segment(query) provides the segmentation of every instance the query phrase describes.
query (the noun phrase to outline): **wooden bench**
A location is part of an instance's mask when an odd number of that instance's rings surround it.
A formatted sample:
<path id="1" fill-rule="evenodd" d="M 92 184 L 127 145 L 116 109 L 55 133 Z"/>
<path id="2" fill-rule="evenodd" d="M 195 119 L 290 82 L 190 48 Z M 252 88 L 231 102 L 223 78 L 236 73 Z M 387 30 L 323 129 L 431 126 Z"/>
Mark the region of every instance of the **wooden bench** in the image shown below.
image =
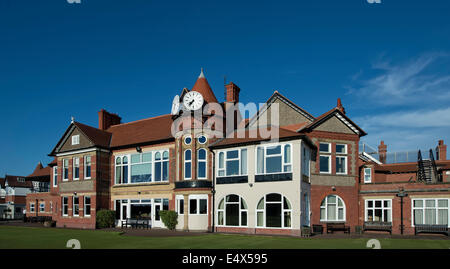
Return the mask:
<path id="1" fill-rule="evenodd" d="M 122 228 L 129 228 L 127 227 L 135 228 L 139 228 L 139 227 L 148 229 L 151 228 L 150 219 L 146 218 L 134 219 L 126 218 L 128 219 L 122 220 L 121 225 Z"/>
<path id="2" fill-rule="evenodd" d="M 315 234 L 323 234 L 323 226 L 319 224 L 313 224 L 312 227 L 312 233 Z"/>
<path id="3" fill-rule="evenodd" d="M 363 231 L 369 230 L 376 231 L 386 231 L 392 234 L 392 222 L 373 221 L 366 221 L 368 222 L 364 222 L 363 229 Z"/>
<path id="4" fill-rule="evenodd" d="M 416 224 L 415 227 L 415 235 L 417 235 L 419 233 L 433 233 L 446 234 L 448 237 L 449 235 L 449 230 L 447 226 L 448 225 L 440 225 L 422 224 Z"/>
<path id="5" fill-rule="evenodd" d="M 329 233 L 333 233 L 335 231 L 344 231 L 344 233 L 350 233 L 350 228 L 349 226 L 345 226 L 345 223 L 327 223 L 326 227 L 327 231 L 327 235 Z"/>

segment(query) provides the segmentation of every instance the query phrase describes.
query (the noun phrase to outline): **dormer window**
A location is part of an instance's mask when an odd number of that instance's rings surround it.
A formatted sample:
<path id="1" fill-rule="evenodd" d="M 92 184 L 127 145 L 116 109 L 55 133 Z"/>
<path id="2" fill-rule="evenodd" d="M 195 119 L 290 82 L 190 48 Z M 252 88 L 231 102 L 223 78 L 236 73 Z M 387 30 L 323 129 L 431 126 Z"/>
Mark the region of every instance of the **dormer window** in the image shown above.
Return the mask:
<path id="1" fill-rule="evenodd" d="M 80 137 L 79 135 L 75 135 L 73 136 L 72 137 L 72 145 L 78 145 L 80 142 Z"/>

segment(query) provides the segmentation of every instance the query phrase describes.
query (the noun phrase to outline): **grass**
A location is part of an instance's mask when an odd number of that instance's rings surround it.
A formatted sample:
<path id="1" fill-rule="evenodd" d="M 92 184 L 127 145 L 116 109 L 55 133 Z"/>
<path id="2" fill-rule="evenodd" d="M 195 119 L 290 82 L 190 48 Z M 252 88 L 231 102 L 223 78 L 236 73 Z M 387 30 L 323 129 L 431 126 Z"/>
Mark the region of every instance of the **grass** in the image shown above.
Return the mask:
<path id="1" fill-rule="evenodd" d="M 206 249 L 322 249 L 366 249 L 367 238 L 345 239 L 303 238 L 289 237 L 213 234 L 173 237 L 147 237 L 123 236 L 116 232 L 96 230 L 57 229 L 24 227 L 0 226 L 0 249 L 64 249 L 68 240 L 73 239 L 80 240 L 82 249 Z M 398 239 L 379 239 L 382 249 L 411 249 L 415 248 L 424 249 L 450 249 L 450 240 Z"/>

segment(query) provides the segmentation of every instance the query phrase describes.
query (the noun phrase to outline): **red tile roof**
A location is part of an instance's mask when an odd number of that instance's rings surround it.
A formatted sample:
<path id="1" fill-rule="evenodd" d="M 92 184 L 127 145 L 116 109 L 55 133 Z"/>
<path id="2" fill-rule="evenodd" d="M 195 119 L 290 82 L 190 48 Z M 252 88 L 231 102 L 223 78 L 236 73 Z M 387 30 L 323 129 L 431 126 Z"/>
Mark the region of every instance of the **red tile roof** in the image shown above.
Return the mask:
<path id="1" fill-rule="evenodd" d="M 308 122 L 304 122 L 300 123 L 294 124 L 282 126 L 280 127 L 291 131 L 297 132 L 301 129 L 307 125 L 308 125 Z"/>
<path id="2" fill-rule="evenodd" d="M 1 188 L 5 188 L 5 179 L 4 178 L 0 178 L 0 186 Z"/>
<path id="3" fill-rule="evenodd" d="M 275 138 L 266 138 L 265 135 L 261 137 L 261 132 L 257 129 L 243 129 L 234 132 L 226 138 L 218 141 L 210 146 L 212 148 L 217 148 L 231 146 L 235 146 L 243 144 L 250 144 L 263 141 L 268 141 Z M 279 128 L 279 139 L 298 138 L 309 139 L 303 134 L 292 131 L 287 129 Z M 266 131 L 270 132 L 272 127 L 268 127 Z M 251 132 L 257 130 L 256 135 Z"/>
<path id="4" fill-rule="evenodd" d="M 208 103 L 218 103 L 218 102 L 206 78 L 204 77 L 199 77 L 194 85 L 192 89 L 192 91 L 196 91 L 202 94 L 203 97 L 205 102 Z"/>
<path id="5" fill-rule="evenodd" d="M 72 123 L 79 128 L 81 132 L 87 136 L 95 146 L 103 147 L 104 148 L 108 148 L 110 143 L 111 137 L 111 133 L 102 130 L 94 127 L 77 122 Z"/>
<path id="6" fill-rule="evenodd" d="M 40 177 L 50 177 L 51 169 L 52 168 L 48 166 L 44 168 L 40 162 L 39 162 L 32 174 L 28 175 L 27 178 Z"/>
<path id="7" fill-rule="evenodd" d="M 112 126 L 106 130 L 111 133 L 112 137 L 110 145 L 111 148 L 153 142 L 168 140 L 173 139 L 171 132 L 171 126 L 173 121 L 171 114 L 166 114 L 168 115 L 164 115 L 146 119 L 136 121 Z"/>
<path id="8" fill-rule="evenodd" d="M 415 162 L 413 163 L 404 163 L 386 164 L 376 165 L 375 167 L 375 171 L 378 172 L 384 172 L 401 173 L 416 172 L 417 170 L 417 163 Z"/>
<path id="9" fill-rule="evenodd" d="M 32 182 L 26 180 L 24 182 L 18 181 L 18 178 L 23 178 L 25 179 L 25 177 L 19 176 L 6 175 L 5 178 L 5 179 L 8 184 L 8 186 L 13 187 L 23 187 L 28 188 L 32 187 Z"/>

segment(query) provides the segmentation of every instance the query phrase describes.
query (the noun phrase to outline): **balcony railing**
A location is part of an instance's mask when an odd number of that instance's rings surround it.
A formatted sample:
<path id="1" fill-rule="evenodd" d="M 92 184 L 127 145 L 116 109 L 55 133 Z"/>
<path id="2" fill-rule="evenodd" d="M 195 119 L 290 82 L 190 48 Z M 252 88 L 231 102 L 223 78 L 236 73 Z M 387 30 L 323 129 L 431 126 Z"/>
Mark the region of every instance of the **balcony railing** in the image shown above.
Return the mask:
<path id="1" fill-rule="evenodd" d="M 417 162 L 418 158 L 418 153 L 419 149 L 415 150 L 391 152 L 388 151 L 385 156 L 383 163 L 390 164 L 398 163 Z M 364 152 L 379 161 L 382 161 L 383 158 L 380 158 L 380 154 L 379 154 L 378 150 L 365 143 L 361 143 L 359 146 L 360 153 Z M 433 149 L 431 149 L 434 158 L 436 159 L 436 151 Z M 431 150 L 420 150 L 423 152 L 428 152 Z M 425 159 L 429 156 L 424 156 Z"/>

